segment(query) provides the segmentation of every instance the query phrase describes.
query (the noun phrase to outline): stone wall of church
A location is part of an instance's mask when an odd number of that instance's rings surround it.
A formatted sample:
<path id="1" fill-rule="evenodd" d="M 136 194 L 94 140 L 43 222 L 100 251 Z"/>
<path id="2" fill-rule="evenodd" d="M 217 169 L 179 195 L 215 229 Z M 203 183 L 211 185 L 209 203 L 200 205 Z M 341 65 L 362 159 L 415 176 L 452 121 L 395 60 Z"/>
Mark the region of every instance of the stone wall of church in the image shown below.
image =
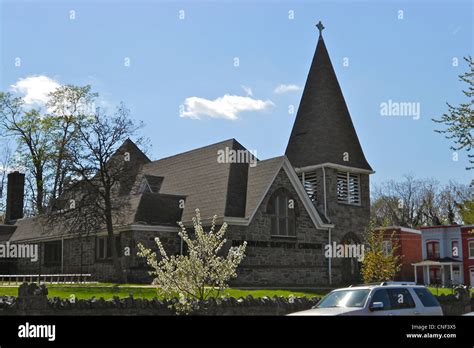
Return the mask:
<path id="1" fill-rule="evenodd" d="M 64 259 L 62 267 L 60 262 L 53 265 L 44 264 L 44 244 L 39 242 L 39 252 L 41 262 L 32 262 L 27 259 L 18 259 L 15 273 L 20 274 L 42 275 L 49 274 L 92 274 L 91 280 L 105 282 L 113 281 L 115 274 L 112 259 L 100 260 L 96 258 L 96 247 L 97 237 L 93 236 L 63 239 L 63 255 Z M 128 282 L 140 282 L 151 283 L 152 278 L 148 273 L 150 267 L 147 267 L 145 259 L 137 256 L 138 249 L 136 244 L 140 243 L 147 247 L 157 251 L 157 247 L 154 238 L 159 237 L 169 255 L 176 254 L 180 252 L 180 240 L 176 232 L 140 231 L 126 231 L 120 233 L 120 241 L 121 251 L 120 260 L 122 267 L 126 273 Z M 131 248 L 125 253 L 126 247 Z"/>
<path id="2" fill-rule="evenodd" d="M 163 245 L 165 250 L 169 256 L 178 254 L 180 253 L 181 245 L 180 239 L 178 235 L 178 229 L 174 232 L 152 231 L 130 231 L 122 234 L 122 247 L 126 246 L 130 247 L 130 256 L 122 257 L 122 264 L 127 273 L 127 281 L 131 283 L 151 283 L 153 279 L 149 274 L 150 268 L 148 267 L 144 258 L 137 256 L 138 248 L 139 243 L 154 251 L 159 255 L 159 251 L 154 238 L 159 237 Z"/>
<path id="3" fill-rule="evenodd" d="M 238 276 L 231 285 L 240 286 L 263 286 L 267 287 L 284 286 L 315 286 L 328 284 L 328 261 L 324 256 L 324 246 L 327 242 L 327 231 L 316 229 L 309 215 L 304 208 L 302 203 L 284 171 L 281 169 L 249 226 L 241 226 L 233 225 L 228 227 L 227 239 L 235 244 L 244 240 L 248 242 L 246 256 L 238 270 Z M 272 194 L 280 188 L 286 188 L 291 194 L 296 204 L 297 213 L 296 224 L 296 237 L 277 237 L 271 235 L 271 218 L 266 212 L 266 208 Z"/>
<path id="4" fill-rule="evenodd" d="M 62 254 L 64 258 L 63 265 L 59 262 L 52 264 L 45 263 L 45 242 L 38 243 L 38 247 L 40 256 L 38 262 L 32 262 L 27 259 L 19 259 L 17 266 L 18 274 L 43 274 L 67 274 L 90 273 L 94 270 L 95 258 L 95 237 L 91 236 L 87 237 L 67 238 L 62 242 L 63 248 Z"/>
<path id="5" fill-rule="evenodd" d="M 238 269 L 238 277 L 232 285 L 241 286 L 273 287 L 278 286 L 327 286 L 329 281 L 328 276 L 329 261 L 324 255 L 324 248 L 328 241 L 328 232 L 324 230 L 317 230 L 285 173 L 282 169 L 274 181 L 249 226 L 230 225 L 227 232 L 228 248 L 233 242 L 235 246 L 245 240 L 248 244 L 246 257 Z M 110 281 L 114 275 L 112 260 L 96 260 L 96 237 L 64 239 L 64 268 L 62 273 L 60 265 L 51 266 L 20 259 L 18 266 L 18 274 L 75 273 L 91 273 L 96 281 Z M 353 206 L 337 202 L 336 189 L 336 170 L 326 168 L 327 216 L 336 227 L 332 232 L 333 241 L 339 242 L 350 239 L 362 242 L 365 228 L 369 220 L 370 208 L 368 175 L 361 175 L 361 206 Z M 122 255 L 121 260 L 123 268 L 127 273 L 128 281 L 150 283 L 152 279 L 148 273 L 149 269 L 144 259 L 137 256 L 137 243 L 143 243 L 146 247 L 157 249 L 154 238 L 159 236 L 169 254 L 177 254 L 180 250 L 180 239 L 176 232 L 138 231 L 121 232 L 121 246 L 123 251 L 125 247 L 130 247 L 130 256 Z M 282 187 L 288 190 L 295 202 L 296 214 L 296 237 L 271 236 L 271 219 L 266 210 L 270 198 L 274 192 Z M 332 277 L 333 285 L 354 283 L 354 273 L 359 276 L 359 271 L 353 261 L 348 259 L 332 259 Z M 323 213 L 323 189 L 318 187 L 318 209 Z M 44 249 L 40 247 L 41 259 L 44 260 Z M 321 174 L 319 183 L 323 183 Z"/>
<path id="6" fill-rule="evenodd" d="M 365 174 L 360 174 L 360 205 L 351 205 L 337 202 L 337 170 L 332 168 L 326 168 L 327 217 L 336 226 L 332 231 L 332 240 L 338 243 L 347 242 L 363 243 L 364 234 L 370 218 L 370 200 L 369 175 Z M 359 271 L 360 265 L 355 260 L 345 259 L 333 259 L 332 265 L 333 267 L 333 283 L 345 285 L 354 283 L 361 280 Z"/>

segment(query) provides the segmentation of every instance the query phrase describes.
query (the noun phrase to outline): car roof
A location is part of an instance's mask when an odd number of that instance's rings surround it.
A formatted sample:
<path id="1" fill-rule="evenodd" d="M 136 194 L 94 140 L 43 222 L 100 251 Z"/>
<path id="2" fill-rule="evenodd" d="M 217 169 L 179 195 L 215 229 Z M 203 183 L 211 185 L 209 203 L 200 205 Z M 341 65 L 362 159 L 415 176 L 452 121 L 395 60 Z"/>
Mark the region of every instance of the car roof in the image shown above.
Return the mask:
<path id="1" fill-rule="evenodd" d="M 346 287 L 342 288 L 334 289 L 333 291 L 351 290 L 358 289 L 365 289 L 386 288 L 400 287 L 421 288 L 425 288 L 425 286 L 423 285 L 412 284 L 406 283 L 399 283 L 393 282 L 395 283 L 387 283 L 367 284 L 363 284 Z"/>

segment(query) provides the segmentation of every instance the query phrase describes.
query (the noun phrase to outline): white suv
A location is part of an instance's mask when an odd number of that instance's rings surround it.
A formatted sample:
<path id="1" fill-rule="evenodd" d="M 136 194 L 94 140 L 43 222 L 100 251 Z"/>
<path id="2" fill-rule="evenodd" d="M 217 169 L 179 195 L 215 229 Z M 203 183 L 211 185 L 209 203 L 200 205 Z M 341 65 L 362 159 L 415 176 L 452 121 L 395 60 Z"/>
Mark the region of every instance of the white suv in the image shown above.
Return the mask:
<path id="1" fill-rule="evenodd" d="M 305 316 L 333 315 L 373 315 L 377 316 L 386 315 L 392 316 L 397 315 L 411 316 L 412 315 L 443 315 L 441 307 L 438 301 L 425 286 L 417 285 L 415 283 L 399 282 L 384 282 L 376 285 L 371 284 L 338 289 L 334 290 L 327 295 L 315 306 L 311 309 L 290 314 L 291 315 Z"/>

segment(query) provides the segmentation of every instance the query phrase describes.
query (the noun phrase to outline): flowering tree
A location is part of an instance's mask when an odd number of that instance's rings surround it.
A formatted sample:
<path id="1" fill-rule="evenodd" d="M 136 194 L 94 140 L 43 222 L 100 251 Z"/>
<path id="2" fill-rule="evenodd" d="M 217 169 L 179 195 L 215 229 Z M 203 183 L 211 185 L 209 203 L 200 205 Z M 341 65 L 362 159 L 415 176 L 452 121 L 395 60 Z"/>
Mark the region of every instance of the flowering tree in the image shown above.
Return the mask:
<path id="1" fill-rule="evenodd" d="M 187 246 L 187 255 L 176 255 L 168 256 L 159 238 L 155 238 L 161 258 L 157 260 L 157 254 L 146 248 L 142 244 L 138 244 L 139 251 L 138 256 L 145 257 L 149 266 L 154 269 L 149 273 L 155 277 L 153 284 L 157 286 L 159 292 L 165 297 L 169 298 L 179 296 L 179 302 L 174 305 L 178 312 L 187 312 L 198 308 L 199 302 L 206 300 L 212 295 L 216 297 L 228 287 L 228 281 L 237 276 L 236 269 L 245 256 L 246 242 L 239 246 L 230 248 L 226 257 L 219 255 L 221 250 L 226 242 L 224 236 L 227 229 L 227 223 L 223 224 L 219 231 L 215 232 L 215 225 L 216 215 L 213 218 L 210 232 L 205 232 L 202 226 L 200 212 L 196 208 L 196 215 L 193 219 L 193 223 L 195 232 L 193 238 L 189 236 L 182 222 L 178 222 L 181 228 L 179 235 Z"/>

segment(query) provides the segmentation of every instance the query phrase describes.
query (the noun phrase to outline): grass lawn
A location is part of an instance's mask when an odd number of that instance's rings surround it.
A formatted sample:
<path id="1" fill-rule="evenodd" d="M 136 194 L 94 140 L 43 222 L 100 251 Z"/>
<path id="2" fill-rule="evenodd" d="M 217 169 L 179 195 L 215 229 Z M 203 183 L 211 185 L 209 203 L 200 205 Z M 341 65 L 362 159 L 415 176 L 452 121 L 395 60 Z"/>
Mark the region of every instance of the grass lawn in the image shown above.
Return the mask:
<path id="1" fill-rule="evenodd" d="M 70 285 L 55 285 L 48 285 L 48 297 L 70 298 L 72 294 L 76 299 L 86 299 L 94 296 L 97 298 L 111 299 L 115 296 L 122 298 L 127 297 L 131 294 L 136 298 L 145 298 L 150 299 L 158 296 L 155 288 L 129 284 L 119 286 L 115 286 L 111 284 L 92 284 L 76 286 Z M 254 290 L 232 288 L 223 293 L 219 296 L 236 297 L 234 298 L 244 297 L 251 295 L 254 297 L 265 297 L 282 296 L 287 297 L 291 295 L 299 297 L 320 297 L 329 292 L 329 289 L 304 289 L 292 290 L 288 289 Z M 0 287 L 0 296 L 17 296 L 18 292 L 17 287 Z"/>
<path id="2" fill-rule="evenodd" d="M 151 299 L 157 296 L 157 292 L 153 287 L 136 284 L 126 284 L 118 286 L 106 283 L 94 284 L 71 285 L 67 284 L 52 284 L 48 286 L 49 297 L 71 298 L 71 295 L 78 299 L 85 299 L 93 297 L 99 298 L 110 299 L 115 296 L 122 298 L 127 297 L 131 294 L 136 298 L 144 298 Z M 287 297 L 291 295 L 299 297 L 321 297 L 328 293 L 331 289 L 247 289 L 231 288 L 221 295 L 238 298 L 250 295 L 254 297 L 265 297 L 282 296 Z M 8 295 L 9 296 L 17 296 L 18 292 L 17 287 L 0 287 L 0 296 Z M 445 288 L 429 288 L 434 295 L 448 294 L 452 294 L 452 290 Z"/>

